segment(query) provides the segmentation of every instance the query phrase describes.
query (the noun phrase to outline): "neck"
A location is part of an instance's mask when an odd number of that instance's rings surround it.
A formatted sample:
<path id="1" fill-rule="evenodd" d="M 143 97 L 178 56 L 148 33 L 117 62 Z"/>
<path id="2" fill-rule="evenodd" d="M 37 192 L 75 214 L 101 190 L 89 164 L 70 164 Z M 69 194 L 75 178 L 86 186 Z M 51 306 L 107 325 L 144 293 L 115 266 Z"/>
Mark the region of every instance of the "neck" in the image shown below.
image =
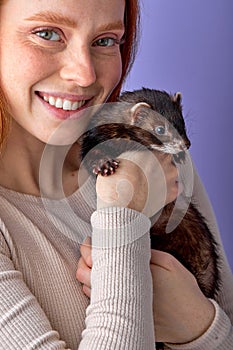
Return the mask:
<path id="1" fill-rule="evenodd" d="M 0 185 L 15 191 L 28 194 L 53 198 L 61 198 L 72 194 L 77 188 L 77 173 L 79 166 L 79 145 L 75 144 L 72 146 L 59 146 L 47 145 L 28 133 L 17 124 L 13 122 L 6 146 L 1 156 L 0 163 Z"/>

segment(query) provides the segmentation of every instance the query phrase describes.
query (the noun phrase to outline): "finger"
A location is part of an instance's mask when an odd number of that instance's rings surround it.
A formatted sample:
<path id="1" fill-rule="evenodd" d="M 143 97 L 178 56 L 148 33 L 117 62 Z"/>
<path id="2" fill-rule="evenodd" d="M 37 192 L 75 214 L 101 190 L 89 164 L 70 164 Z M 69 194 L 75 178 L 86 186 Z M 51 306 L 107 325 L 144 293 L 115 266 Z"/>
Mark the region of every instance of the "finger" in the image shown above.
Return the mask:
<path id="1" fill-rule="evenodd" d="M 80 258 L 78 265 L 78 268 L 76 273 L 76 277 L 79 281 L 85 285 L 90 288 L 91 286 L 91 268 L 88 267 L 85 262 L 83 258 Z"/>
<path id="2" fill-rule="evenodd" d="M 155 265 L 163 268 L 164 269 L 169 271 L 174 270 L 174 266 L 175 267 L 179 264 L 180 264 L 176 258 L 170 254 L 169 253 L 158 250 L 151 249 L 151 258 L 150 263 L 153 265 Z"/>
<path id="3" fill-rule="evenodd" d="M 92 238 L 88 237 L 87 238 L 80 246 L 80 250 L 82 257 L 84 260 L 87 266 L 92 267 L 92 263 L 91 250 L 91 239 Z"/>
<path id="4" fill-rule="evenodd" d="M 91 296 L 91 288 L 90 288 L 85 285 L 83 285 L 83 288 L 82 288 L 85 295 L 90 298 Z"/>
<path id="5" fill-rule="evenodd" d="M 158 266 L 163 269 L 173 273 L 176 272 L 185 271 L 187 270 L 188 271 L 180 261 L 178 260 L 172 255 L 166 252 L 161 251 L 152 249 L 151 252 L 151 262 L 150 260 L 151 266 Z M 193 276 L 190 272 L 188 273 L 192 276 Z"/>

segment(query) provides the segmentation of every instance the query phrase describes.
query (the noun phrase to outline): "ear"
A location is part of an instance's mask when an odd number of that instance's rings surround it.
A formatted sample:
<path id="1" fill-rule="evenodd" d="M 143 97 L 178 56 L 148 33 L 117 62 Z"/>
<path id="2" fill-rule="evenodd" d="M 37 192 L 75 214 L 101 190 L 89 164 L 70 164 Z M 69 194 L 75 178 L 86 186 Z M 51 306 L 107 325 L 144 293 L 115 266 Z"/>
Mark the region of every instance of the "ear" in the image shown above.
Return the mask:
<path id="1" fill-rule="evenodd" d="M 181 104 L 182 100 L 182 96 L 181 92 L 176 92 L 172 97 L 173 102 L 177 104 L 180 108 L 181 109 L 182 109 L 182 105 Z"/>
<path id="2" fill-rule="evenodd" d="M 131 123 L 134 124 L 136 120 L 137 122 L 138 117 L 143 109 L 143 108 L 147 107 L 145 108 L 150 108 L 152 107 L 148 104 L 144 102 L 138 102 L 140 103 L 136 103 L 130 110 L 131 119 Z"/>

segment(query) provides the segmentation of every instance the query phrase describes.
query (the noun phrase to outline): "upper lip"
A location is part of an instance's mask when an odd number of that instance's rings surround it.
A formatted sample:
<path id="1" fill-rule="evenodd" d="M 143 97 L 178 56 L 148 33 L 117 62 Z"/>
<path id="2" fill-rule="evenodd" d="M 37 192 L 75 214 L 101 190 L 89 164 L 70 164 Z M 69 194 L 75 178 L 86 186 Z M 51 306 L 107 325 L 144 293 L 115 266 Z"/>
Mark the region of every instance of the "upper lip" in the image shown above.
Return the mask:
<path id="1" fill-rule="evenodd" d="M 36 92 L 40 97 L 49 96 L 47 97 L 52 96 L 56 98 L 60 98 L 64 100 L 68 100 L 72 102 L 80 101 L 89 100 L 93 98 L 93 95 L 79 95 L 66 93 L 56 92 L 50 92 L 36 91 Z"/>

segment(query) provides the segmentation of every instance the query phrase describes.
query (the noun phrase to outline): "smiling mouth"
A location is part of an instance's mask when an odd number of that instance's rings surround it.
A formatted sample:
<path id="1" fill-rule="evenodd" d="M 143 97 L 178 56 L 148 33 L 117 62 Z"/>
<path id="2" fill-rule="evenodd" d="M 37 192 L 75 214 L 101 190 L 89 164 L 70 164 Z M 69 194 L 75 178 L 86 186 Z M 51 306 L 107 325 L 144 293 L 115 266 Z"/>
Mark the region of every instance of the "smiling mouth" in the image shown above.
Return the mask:
<path id="1" fill-rule="evenodd" d="M 51 106 L 57 108 L 58 110 L 69 111 L 76 111 L 85 105 L 91 99 L 77 100 L 70 100 L 67 98 L 56 97 L 51 95 L 45 94 L 41 94 L 40 92 L 36 92 L 37 95 L 43 100 Z"/>

